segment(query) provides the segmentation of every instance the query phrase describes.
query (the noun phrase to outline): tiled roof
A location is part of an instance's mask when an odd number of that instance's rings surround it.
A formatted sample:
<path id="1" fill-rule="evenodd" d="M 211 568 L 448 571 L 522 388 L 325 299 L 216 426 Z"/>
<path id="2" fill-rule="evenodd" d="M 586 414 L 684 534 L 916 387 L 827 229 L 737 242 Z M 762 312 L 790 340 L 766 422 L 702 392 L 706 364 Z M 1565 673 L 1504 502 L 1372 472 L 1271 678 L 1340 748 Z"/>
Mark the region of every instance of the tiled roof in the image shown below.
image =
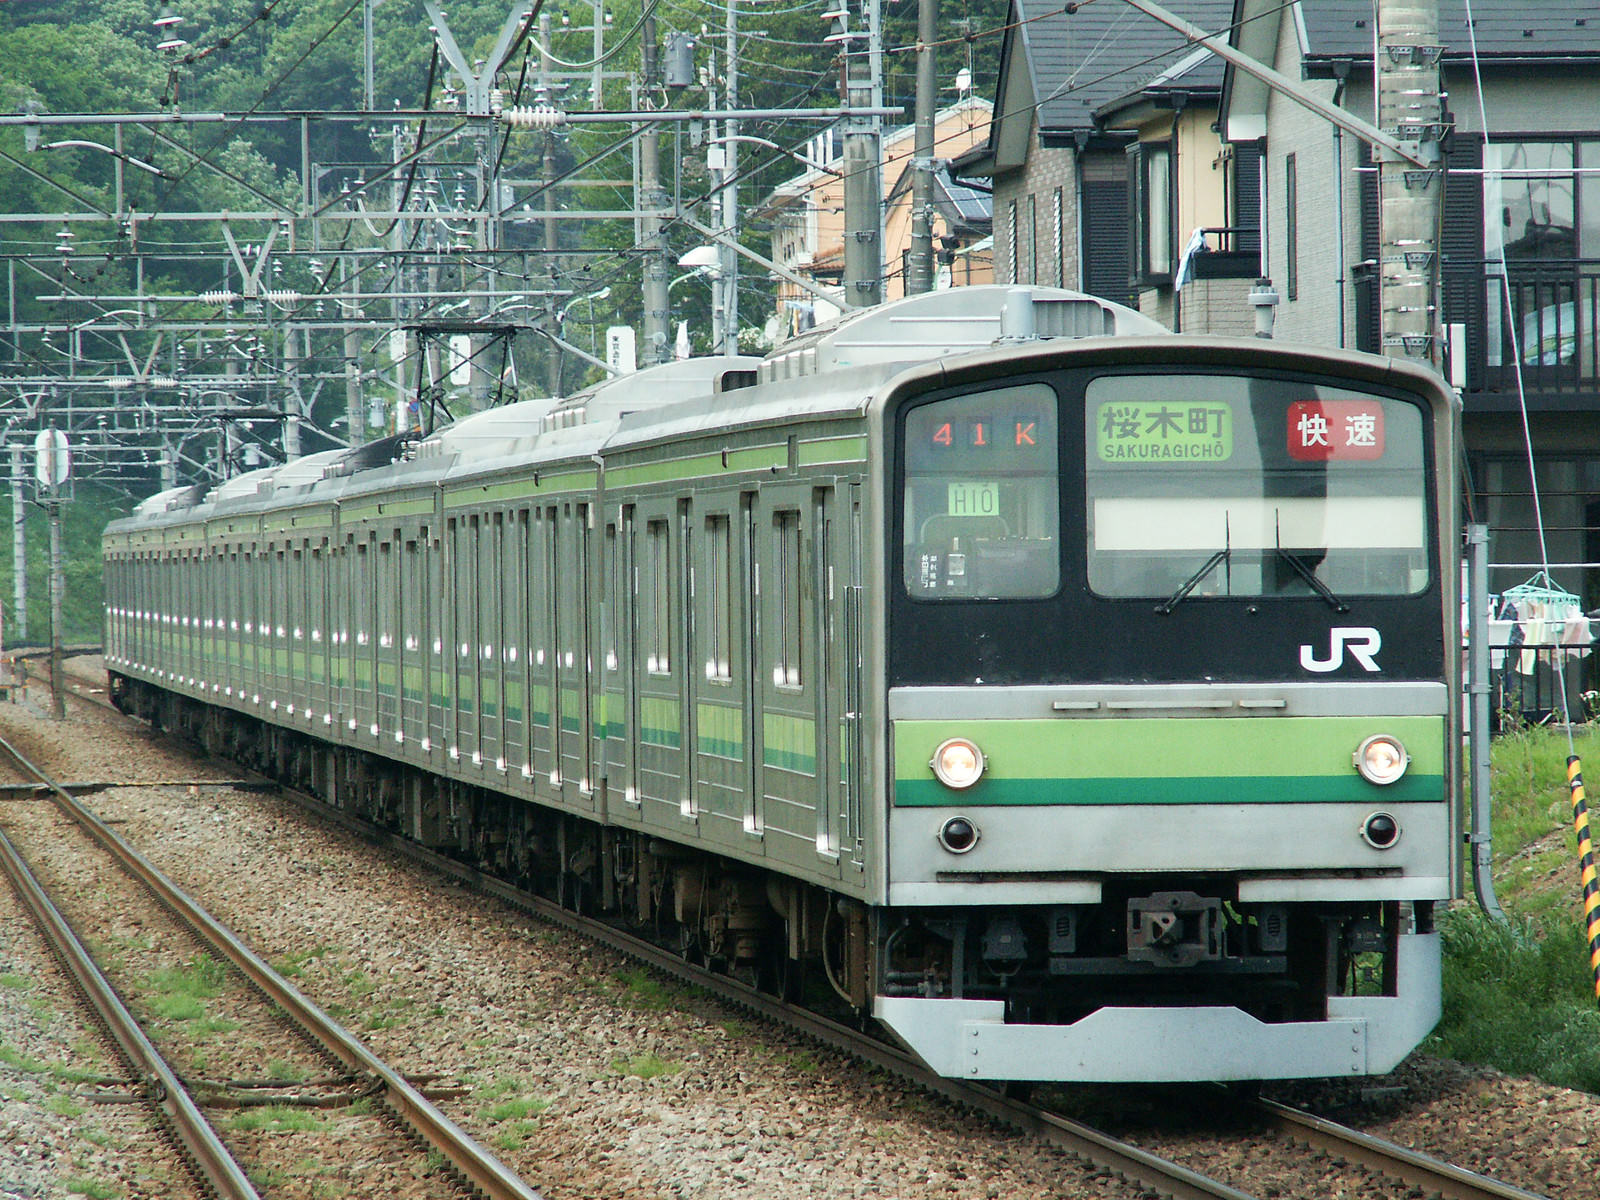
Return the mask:
<path id="1" fill-rule="evenodd" d="M 1013 13 L 1032 66 L 1040 124 L 1044 130 L 1092 129 L 1094 113 L 1107 103 L 1144 89 L 1194 49 L 1181 35 L 1135 9 L 1116 0 L 1097 0 L 1065 13 L 1059 1 L 1015 0 Z M 1173 0 L 1164 7 L 1210 32 L 1225 32 L 1232 15 L 1232 0 Z M 1184 75 L 1182 87 L 1220 87 L 1221 67 L 1198 65 Z"/>
<path id="2" fill-rule="evenodd" d="M 1478 54 L 1483 59 L 1567 58 L 1600 56 L 1600 9 L 1593 0 L 1473 0 L 1474 27 L 1468 31 L 1466 0 L 1439 0 L 1440 41 L 1448 58 L 1469 58 L 1475 34 Z M 1372 0 L 1305 0 L 1302 9 L 1311 58 L 1371 58 L 1374 34 Z"/>

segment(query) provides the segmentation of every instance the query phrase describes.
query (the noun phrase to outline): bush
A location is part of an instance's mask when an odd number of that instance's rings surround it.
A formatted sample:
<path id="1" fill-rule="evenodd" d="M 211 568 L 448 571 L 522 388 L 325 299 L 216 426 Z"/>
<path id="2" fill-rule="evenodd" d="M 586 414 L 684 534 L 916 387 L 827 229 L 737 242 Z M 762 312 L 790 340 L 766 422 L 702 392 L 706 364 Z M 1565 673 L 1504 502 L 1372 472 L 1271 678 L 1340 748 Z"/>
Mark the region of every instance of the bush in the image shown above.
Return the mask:
<path id="1" fill-rule="evenodd" d="M 1500 925 L 1475 908 L 1462 908 L 1444 915 L 1439 922 L 1444 945 L 1443 1016 L 1429 1048 L 1448 1057 L 1489 1065 L 1508 1073 L 1537 1077 L 1551 1083 L 1600 1093 L 1600 1023 L 1584 930 L 1567 915 L 1517 916 Z"/>

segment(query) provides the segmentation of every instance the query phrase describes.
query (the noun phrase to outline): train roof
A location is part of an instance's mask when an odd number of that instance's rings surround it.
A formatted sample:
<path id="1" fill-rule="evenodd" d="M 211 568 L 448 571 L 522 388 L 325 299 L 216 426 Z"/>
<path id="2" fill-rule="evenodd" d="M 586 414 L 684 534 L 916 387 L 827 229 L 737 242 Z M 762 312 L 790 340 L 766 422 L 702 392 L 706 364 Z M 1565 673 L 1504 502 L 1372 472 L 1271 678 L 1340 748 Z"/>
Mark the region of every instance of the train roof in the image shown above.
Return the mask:
<path id="1" fill-rule="evenodd" d="M 348 496 L 491 473 L 517 463 L 577 460 L 730 429 L 863 413 L 891 381 L 982 374 L 1004 360 L 1054 339 L 1114 355 L 1142 342 L 1220 361 L 1264 346 L 1259 341 L 1175 336 L 1160 324 L 1120 304 L 1064 289 L 994 285 L 954 289 L 912 297 L 848 314 L 795 338 L 766 357 L 720 356 L 680 360 L 606 380 L 568 398 L 527 400 L 470 415 L 424 438 L 403 434 L 354 448 L 331 450 L 236 477 L 210 490 L 197 487 L 170 489 L 141 502 L 127 522 L 137 525 L 292 502 L 329 504 Z M 1395 363 L 1362 355 L 1345 355 L 1360 378 L 1397 370 Z M 1323 362 L 1337 351 L 1300 347 Z M 1274 341 L 1273 350 L 1292 354 L 1295 348 Z"/>
<path id="2" fill-rule="evenodd" d="M 1043 339 L 1151 335 L 1170 335 L 1168 328 L 1128 307 L 1082 293 L 1058 288 L 982 285 L 937 291 L 851 312 L 795 338 L 769 355 L 758 372 L 760 383 L 874 365 L 920 363 L 991 348 L 997 345 Z"/>

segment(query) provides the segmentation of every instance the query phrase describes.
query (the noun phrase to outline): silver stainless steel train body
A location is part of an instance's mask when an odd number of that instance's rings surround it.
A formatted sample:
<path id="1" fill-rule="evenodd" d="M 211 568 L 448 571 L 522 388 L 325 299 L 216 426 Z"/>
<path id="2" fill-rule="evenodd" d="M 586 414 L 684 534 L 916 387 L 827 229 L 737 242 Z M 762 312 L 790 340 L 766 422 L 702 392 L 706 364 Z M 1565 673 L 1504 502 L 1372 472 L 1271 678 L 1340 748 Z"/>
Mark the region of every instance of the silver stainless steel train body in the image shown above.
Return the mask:
<path id="1" fill-rule="evenodd" d="M 914 298 L 843 318 L 766 358 L 688 360 L 608 382 L 571 399 L 523 402 L 470 417 L 419 442 L 328 452 L 201 489 L 162 492 L 106 531 L 107 654 L 119 703 L 260 763 L 412 836 L 639 923 L 676 930 L 684 948 L 786 989 L 827 985 L 946 1075 L 1007 1080 L 1249 1079 L 1386 1072 L 1438 1019 L 1440 950 L 1431 915 L 1458 890 L 1454 399 L 1430 372 L 1368 356 L 1252 341 L 1171 336 L 1135 312 L 1081 294 L 1043 289 L 968 288 Z"/>

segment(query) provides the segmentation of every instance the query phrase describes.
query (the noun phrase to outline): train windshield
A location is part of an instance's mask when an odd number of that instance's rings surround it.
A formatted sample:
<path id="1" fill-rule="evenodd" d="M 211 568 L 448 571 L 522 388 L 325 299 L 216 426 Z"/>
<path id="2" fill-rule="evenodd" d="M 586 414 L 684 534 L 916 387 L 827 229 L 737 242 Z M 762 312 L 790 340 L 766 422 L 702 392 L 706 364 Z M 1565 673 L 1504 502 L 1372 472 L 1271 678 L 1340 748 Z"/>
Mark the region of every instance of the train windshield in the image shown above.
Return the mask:
<path id="1" fill-rule="evenodd" d="M 905 530 L 904 581 L 908 594 L 919 599 L 1043 598 L 1054 594 L 1060 586 L 1059 515 L 1059 442 L 1056 393 L 1044 384 L 1027 384 L 936 401 L 913 408 L 905 416 Z"/>
<path id="2" fill-rule="evenodd" d="M 1388 397 L 1286 379 L 1194 374 L 1116 375 L 1097 377 L 1087 385 L 1085 434 L 1088 581 L 1092 592 L 1108 598 L 1159 598 L 1172 603 L 1191 596 L 1356 595 L 1414 596 L 1429 586 L 1423 413 L 1418 406 Z"/>

